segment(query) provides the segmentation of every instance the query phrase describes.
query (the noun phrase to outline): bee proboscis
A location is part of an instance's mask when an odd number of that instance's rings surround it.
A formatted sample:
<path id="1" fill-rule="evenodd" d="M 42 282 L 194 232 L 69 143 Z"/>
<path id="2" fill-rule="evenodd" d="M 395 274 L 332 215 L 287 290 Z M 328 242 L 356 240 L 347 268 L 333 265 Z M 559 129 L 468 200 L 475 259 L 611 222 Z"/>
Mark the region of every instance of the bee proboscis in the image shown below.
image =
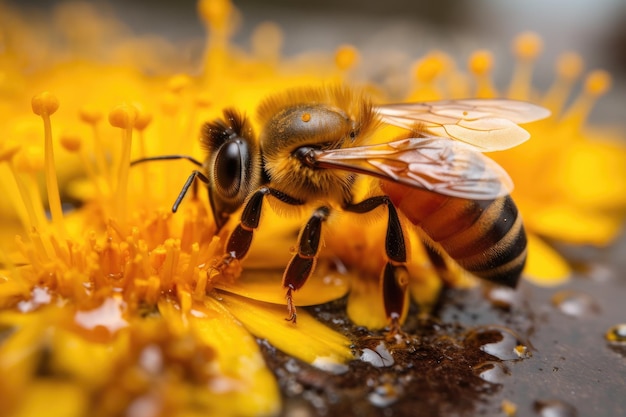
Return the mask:
<path id="1" fill-rule="evenodd" d="M 381 273 L 381 286 L 386 313 L 391 325 L 395 327 L 404 315 L 408 257 L 402 222 L 403 217 L 420 228 L 433 264 L 442 266 L 441 253 L 445 252 L 463 267 L 478 276 L 504 285 L 515 286 L 524 267 L 526 256 L 526 237 L 521 219 L 511 198 L 512 182 L 505 170 L 481 152 L 508 149 L 526 141 L 531 135 L 518 125 L 547 117 L 549 111 L 530 103 L 504 99 L 472 99 L 414 103 L 375 105 L 361 92 L 338 86 L 295 89 L 266 98 L 258 108 L 260 132 L 257 140 L 249 119 L 233 109 L 223 110 L 223 118 L 204 124 L 201 141 L 207 155 L 203 163 L 185 155 L 156 156 L 139 160 L 134 163 L 160 159 L 186 158 L 200 167 L 189 176 L 173 207 L 174 212 L 191 185 L 198 179 L 207 184 L 210 204 L 218 230 L 225 226 L 231 215 L 242 207 L 240 221 L 230 233 L 226 246 L 225 261 L 246 257 L 262 213 L 263 202 L 267 197 L 287 206 L 314 205 L 311 216 L 299 233 L 295 252 L 284 272 L 282 285 L 286 293 L 288 320 L 297 321 L 293 293 L 302 287 L 315 268 L 320 249 L 323 225 L 335 209 L 364 214 L 385 205 L 387 209 L 387 229 L 384 246 L 387 261 Z M 356 202 L 353 187 L 360 174 L 380 178 L 366 198 Z M 372 140 L 384 124 L 406 129 L 405 136 L 382 143 Z"/>

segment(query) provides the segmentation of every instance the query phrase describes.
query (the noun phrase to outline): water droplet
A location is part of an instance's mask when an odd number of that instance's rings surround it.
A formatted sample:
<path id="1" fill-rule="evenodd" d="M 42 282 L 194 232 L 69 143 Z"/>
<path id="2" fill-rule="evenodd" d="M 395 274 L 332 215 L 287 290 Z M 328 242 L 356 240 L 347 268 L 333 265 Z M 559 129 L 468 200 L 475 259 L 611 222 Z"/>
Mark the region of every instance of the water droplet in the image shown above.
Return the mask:
<path id="1" fill-rule="evenodd" d="M 576 317 L 584 317 L 600 313 L 600 308 L 596 301 L 589 295 L 581 292 L 569 290 L 562 290 L 554 294 L 551 299 L 554 306 L 563 313 L 569 316 Z"/>
<path id="2" fill-rule="evenodd" d="M 163 356 L 160 348 L 156 345 L 147 345 L 141 352 L 138 361 L 141 367 L 151 374 L 157 374 L 162 370 L 163 366 Z"/>
<path id="3" fill-rule="evenodd" d="M 544 417 L 577 417 L 577 410 L 571 405 L 567 403 L 560 400 L 554 399 L 549 399 L 547 400 L 536 400 L 533 405 L 534 410 L 539 416 Z"/>
<path id="4" fill-rule="evenodd" d="M 80 310 L 75 313 L 75 322 L 86 330 L 97 330 L 97 328 L 103 328 L 107 330 L 109 334 L 113 334 L 119 330 L 127 326 L 128 322 L 123 317 L 124 301 L 116 297 L 106 298 L 99 307 L 91 310 Z"/>
<path id="5" fill-rule="evenodd" d="M 495 361 L 488 361 L 480 364 L 474 367 L 474 369 L 478 374 L 479 377 L 488 382 L 496 384 L 503 384 L 507 377 L 511 375 L 510 371 L 503 363 Z"/>
<path id="6" fill-rule="evenodd" d="M 349 366 L 343 363 L 339 362 L 333 357 L 316 357 L 312 363 L 313 366 L 324 371 L 337 375 L 344 374 L 349 370 Z"/>
<path id="7" fill-rule="evenodd" d="M 44 287 L 34 287 L 31 293 L 31 297 L 29 300 L 25 300 L 18 302 L 17 307 L 20 312 L 25 313 L 30 312 L 35 310 L 42 305 L 49 304 L 53 298 L 49 292 L 48 288 Z"/>
<path id="8" fill-rule="evenodd" d="M 396 386 L 390 383 L 385 383 L 378 386 L 368 396 L 369 401 L 375 406 L 382 408 L 390 405 L 397 401 L 400 396 L 402 392 L 401 387 Z"/>
<path id="9" fill-rule="evenodd" d="M 513 306 L 517 304 L 520 298 L 519 292 L 514 289 L 506 287 L 498 286 L 492 285 L 494 286 L 486 286 L 485 296 L 491 303 L 495 307 L 504 310 L 510 310 Z"/>
<path id="10" fill-rule="evenodd" d="M 523 359 L 531 356 L 529 349 L 530 344 L 522 339 L 516 332 L 503 326 L 486 326 L 471 330 L 467 334 L 464 341 L 465 345 L 469 347 L 477 347 L 481 350 L 501 360 L 510 360 Z"/>
<path id="11" fill-rule="evenodd" d="M 380 341 L 377 346 L 373 349 L 367 348 L 362 349 L 362 354 L 361 352 L 360 358 L 363 362 L 367 362 L 376 367 L 386 367 L 394 365 L 394 360 L 390 353 L 387 349 L 383 341 Z"/>
<path id="12" fill-rule="evenodd" d="M 618 344 L 626 344 L 626 323 L 622 323 L 616 325 L 609 328 L 605 335 L 606 339 L 610 342 Z"/>

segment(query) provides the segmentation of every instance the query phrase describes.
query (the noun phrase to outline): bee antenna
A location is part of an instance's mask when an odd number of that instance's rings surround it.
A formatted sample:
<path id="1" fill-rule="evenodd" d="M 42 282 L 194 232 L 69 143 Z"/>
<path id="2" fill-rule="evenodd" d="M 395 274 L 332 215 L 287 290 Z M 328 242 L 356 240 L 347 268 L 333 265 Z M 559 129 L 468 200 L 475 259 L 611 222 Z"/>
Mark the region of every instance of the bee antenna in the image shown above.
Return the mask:
<path id="1" fill-rule="evenodd" d="M 188 155 L 162 155 L 158 156 L 148 157 L 138 159 L 130 162 L 130 167 L 141 163 L 154 161 L 167 160 L 173 160 L 184 159 L 189 161 L 198 166 L 203 166 L 202 162 L 199 161 L 192 157 Z"/>

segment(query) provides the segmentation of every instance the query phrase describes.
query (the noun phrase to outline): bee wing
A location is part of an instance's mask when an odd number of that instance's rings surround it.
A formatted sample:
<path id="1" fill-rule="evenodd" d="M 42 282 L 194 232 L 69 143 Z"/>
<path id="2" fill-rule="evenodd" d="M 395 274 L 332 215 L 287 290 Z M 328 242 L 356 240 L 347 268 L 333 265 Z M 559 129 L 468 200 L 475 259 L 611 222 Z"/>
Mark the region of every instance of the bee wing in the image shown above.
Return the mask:
<path id="1" fill-rule="evenodd" d="M 314 150 L 309 156 L 309 163 L 316 167 L 340 169 L 364 174 L 396 182 L 407 186 L 419 188 L 450 196 L 478 200 L 494 199 L 509 194 L 513 188 L 513 183 L 504 169 L 491 159 L 463 143 L 452 141 L 448 138 L 430 136 L 424 137 L 403 139 L 379 145 L 368 145 L 359 147 L 324 150 Z"/>
<path id="2" fill-rule="evenodd" d="M 475 147 L 482 152 L 502 150 L 516 146 L 526 141 L 530 137 L 529 133 L 518 125 L 545 118 L 551 114 L 547 109 L 527 102 L 503 99 L 464 99 L 414 103 L 381 105 L 376 108 L 378 114 L 384 123 L 408 129 L 418 128 L 437 136 L 448 137 Z"/>

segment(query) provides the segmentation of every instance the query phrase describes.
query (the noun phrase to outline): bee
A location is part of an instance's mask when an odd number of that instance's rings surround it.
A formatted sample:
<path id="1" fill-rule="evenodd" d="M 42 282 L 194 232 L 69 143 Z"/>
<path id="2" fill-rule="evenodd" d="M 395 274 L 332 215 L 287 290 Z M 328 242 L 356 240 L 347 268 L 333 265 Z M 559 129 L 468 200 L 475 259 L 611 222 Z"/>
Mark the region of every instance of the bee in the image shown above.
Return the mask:
<path id="1" fill-rule="evenodd" d="M 323 226 L 334 210 L 360 214 L 386 207 L 387 225 L 384 246 L 386 261 L 380 277 L 386 316 L 392 326 L 397 326 L 405 307 L 408 249 L 403 230 L 410 223 L 420 228 L 433 265 L 444 268 L 444 252 L 472 274 L 514 288 L 525 264 L 527 240 L 521 217 L 510 195 L 513 185 L 505 170 L 481 152 L 507 149 L 526 141 L 531 135 L 518 125 L 547 117 L 549 111 L 530 103 L 501 99 L 472 99 L 414 103 L 375 105 L 364 93 L 342 86 L 293 89 L 270 97 L 258 106 L 259 135 L 257 140 L 250 119 L 233 109 L 224 109 L 222 118 L 204 124 L 200 141 L 208 157 L 201 162 L 183 154 L 145 158 L 134 163 L 158 159 L 188 159 L 199 167 L 190 174 L 173 206 L 175 212 L 192 184 L 199 180 L 207 184 L 209 201 L 218 231 L 224 227 L 231 215 L 243 207 L 239 221 L 226 240 L 224 262 L 246 257 L 263 212 L 263 200 L 270 199 L 286 206 L 310 206 L 315 208 L 299 233 L 294 255 L 286 267 L 282 280 L 288 312 L 287 320 L 296 322 L 295 292 L 302 287 L 314 271 L 320 250 Z M 406 129 L 407 135 L 379 144 L 374 138 L 386 124 Z M 357 201 L 354 190 L 357 179 L 363 175 L 377 178 L 367 198 Z"/>

